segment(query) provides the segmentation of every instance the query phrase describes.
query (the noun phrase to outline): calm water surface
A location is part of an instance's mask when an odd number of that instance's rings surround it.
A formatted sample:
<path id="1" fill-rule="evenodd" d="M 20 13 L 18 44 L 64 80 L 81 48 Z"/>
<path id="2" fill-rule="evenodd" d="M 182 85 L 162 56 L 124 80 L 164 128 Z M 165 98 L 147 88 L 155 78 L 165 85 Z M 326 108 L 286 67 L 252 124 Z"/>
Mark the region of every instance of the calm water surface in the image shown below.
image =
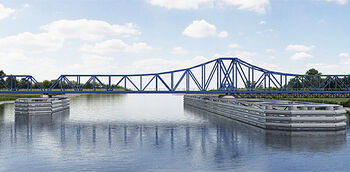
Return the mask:
<path id="1" fill-rule="evenodd" d="M 31 117 L 15 116 L 13 104 L 0 105 L 0 171 L 349 171 L 350 147 L 349 132 L 311 133 L 292 133 L 267 131 L 227 119 L 194 108 L 183 106 L 183 97 L 178 95 L 84 95 L 71 98 L 71 110 L 50 116 L 41 116 Z"/>

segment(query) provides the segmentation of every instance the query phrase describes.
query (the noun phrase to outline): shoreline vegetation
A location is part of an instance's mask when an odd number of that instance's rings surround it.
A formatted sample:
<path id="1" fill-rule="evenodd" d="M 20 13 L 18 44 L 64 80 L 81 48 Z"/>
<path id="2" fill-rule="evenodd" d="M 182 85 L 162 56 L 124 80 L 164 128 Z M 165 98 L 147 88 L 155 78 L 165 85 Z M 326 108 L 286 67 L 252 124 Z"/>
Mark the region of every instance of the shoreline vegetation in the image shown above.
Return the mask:
<path id="1" fill-rule="evenodd" d="M 337 104 L 341 105 L 345 107 L 350 107 L 350 98 L 346 96 L 342 97 L 340 95 L 328 94 L 310 94 L 302 96 L 291 94 L 270 94 L 266 93 L 262 94 L 240 93 L 236 94 L 232 94 L 234 97 L 239 98 L 255 98 L 274 99 L 287 100 L 296 101 L 313 102 L 318 103 L 333 104 Z M 4 93 L 0 94 L 0 104 L 8 103 L 12 103 L 14 101 L 18 98 L 30 98 L 41 97 L 39 96 L 43 94 L 21 93 L 17 94 L 7 93 Z M 56 95 L 65 95 L 71 97 L 78 96 L 82 94 L 53 94 Z M 98 94 L 96 93 L 90 93 L 93 94 Z"/>
<path id="2" fill-rule="evenodd" d="M 253 98 L 272 99 L 287 100 L 294 101 L 313 102 L 317 103 L 332 104 L 337 104 L 341 105 L 345 107 L 350 107 L 350 95 L 346 94 L 318 94 L 291 94 L 287 94 L 279 93 L 281 94 L 263 93 L 239 93 L 235 94 L 229 94 L 237 98 Z"/>
<path id="3" fill-rule="evenodd" d="M 295 93 L 291 94 L 283 93 L 278 94 L 270 93 L 236 93 L 231 95 L 238 98 L 253 98 L 274 99 L 310 102 L 332 104 L 337 104 L 341 105 L 345 107 L 350 107 L 350 94 L 328 93 L 321 94 L 317 93 L 308 94 L 310 93 L 299 94 Z M 29 93 L 18 93 L 14 94 L 10 93 L 0 93 L 0 104 L 4 104 L 6 102 L 12 102 L 18 98 L 30 98 L 39 97 L 43 94 Z M 105 84 L 95 83 L 95 86 L 90 82 L 85 85 L 84 89 L 104 89 L 103 85 L 109 87 L 109 85 Z M 45 80 L 38 83 L 46 89 L 50 87 L 56 80 Z M 305 74 L 310 75 L 319 75 L 323 74 L 317 70 L 312 68 L 308 70 Z M 131 91 L 131 90 L 118 85 L 116 86 L 112 84 L 111 87 L 115 88 L 115 90 L 120 90 Z M 287 84 L 289 85 L 294 85 L 288 88 L 296 90 L 300 89 L 299 86 L 303 84 L 299 83 L 297 84 Z M 2 81 L 7 83 L 11 83 L 13 78 L 8 77 Z M 64 85 L 67 90 L 71 88 L 66 82 Z M 22 81 L 14 78 L 14 82 L 18 84 Z M 1 69 L 0 71 L 0 76 L 6 75 Z M 69 96 L 81 95 L 79 94 L 63 94 Z M 0 85 L 0 89 L 4 89 L 4 85 Z M 33 85 L 33 89 L 37 89 L 37 85 Z M 74 85 L 78 84 L 74 81 L 71 82 Z M 249 83 L 249 81 L 246 85 L 256 84 L 254 83 Z M 293 83 L 293 80 L 291 80 L 287 83 Z M 330 85 L 335 84 L 334 82 L 331 82 Z M 244 88 L 239 88 L 239 90 L 244 90 Z M 349 81 L 343 81 L 347 84 L 350 80 Z M 52 94 L 55 95 L 63 95 L 61 94 Z M 264 89 L 260 87 L 256 89 Z M 94 92 L 89 94 L 95 94 Z M 207 94 L 213 94 L 212 92 Z"/>

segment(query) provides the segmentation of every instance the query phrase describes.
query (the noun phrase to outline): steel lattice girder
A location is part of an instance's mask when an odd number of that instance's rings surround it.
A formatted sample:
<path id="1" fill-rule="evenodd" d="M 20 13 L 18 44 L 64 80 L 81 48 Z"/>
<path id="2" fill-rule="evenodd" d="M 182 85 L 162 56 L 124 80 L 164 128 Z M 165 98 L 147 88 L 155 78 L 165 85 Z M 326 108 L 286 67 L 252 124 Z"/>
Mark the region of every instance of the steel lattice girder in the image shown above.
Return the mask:
<path id="1" fill-rule="evenodd" d="M 159 73 L 123 75 L 62 75 L 51 84 L 48 88 L 44 88 L 35 78 L 29 75 L 10 75 L 0 76 L 0 93 L 350 93 L 350 75 L 305 75 L 276 72 L 267 70 L 248 63 L 237 58 L 219 58 L 189 68 Z"/>

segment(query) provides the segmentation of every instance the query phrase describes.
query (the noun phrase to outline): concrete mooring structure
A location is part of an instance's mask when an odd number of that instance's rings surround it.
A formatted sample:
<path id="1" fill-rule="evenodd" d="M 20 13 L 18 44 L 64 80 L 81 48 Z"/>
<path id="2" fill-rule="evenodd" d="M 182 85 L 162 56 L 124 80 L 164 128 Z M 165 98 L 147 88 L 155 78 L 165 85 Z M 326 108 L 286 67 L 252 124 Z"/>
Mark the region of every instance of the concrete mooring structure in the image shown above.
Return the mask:
<path id="1" fill-rule="evenodd" d="M 52 96 L 43 95 L 43 96 L 36 98 L 20 98 L 15 101 L 15 114 L 22 115 L 47 115 L 69 109 L 70 105 L 70 101 L 68 97 L 64 96 Z"/>
<path id="2" fill-rule="evenodd" d="M 346 127 L 346 110 L 340 105 L 303 102 L 282 100 L 258 99 L 249 99 L 235 98 L 231 96 L 197 95 L 184 95 L 184 102 L 185 104 L 236 120 L 255 126 L 267 129 L 299 131 L 319 131 L 344 130 Z"/>

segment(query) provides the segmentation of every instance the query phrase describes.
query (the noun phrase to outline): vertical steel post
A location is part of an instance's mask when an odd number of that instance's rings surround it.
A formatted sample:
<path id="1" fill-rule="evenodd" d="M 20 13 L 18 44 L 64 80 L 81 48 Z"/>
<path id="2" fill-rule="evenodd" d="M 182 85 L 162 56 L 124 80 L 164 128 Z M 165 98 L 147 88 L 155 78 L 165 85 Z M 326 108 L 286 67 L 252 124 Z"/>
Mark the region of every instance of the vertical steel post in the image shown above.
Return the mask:
<path id="1" fill-rule="evenodd" d="M 283 90 L 283 83 L 282 74 L 280 74 L 280 90 Z"/>
<path id="2" fill-rule="evenodd" d="M 124 91 L 126 91 L 127 83 L 126 84 L 127 76 L 124 76 Z"/>
<path id="3" fill-rule="evenodd" d="M 220 86 L 219 75 L 219 61 L 218 59 L 216 63 L 217 67 L 217 90 L 220 90 Z"/>
<path id="4" fill-rule="evenodd" d="M 304 77 L 302 77 L 302 91 L 304 91 Z"/>
<path id="5" fill-rule="evenodd" d="M 219 87 L 220 85 L 220 89 L 221 91 L 223 87 L 222 84 L 222 70 L 220 69 L 224 68 L 221 66 L 224 65 L 222 61 L 223 60 L 220 60 L 220 64 L 219 75 L 219 80 L 220 84 Z"/>
<path id="6" fill-rule="evenodd" d="M 235 61 L 235 72 L 234 76 L 235 82 L 235 90 L 236 92 L 238 87 L 237 82 L 237 77 L 238 79 L 237 72 L 237 61 Z"/>
<path id="7" fill-rule="evenodd" d="M 95 86 L 96 82 L 95 79 L 96 81 L 95 76 L 93 76 L 93 91 L 97 90 L 95 88 L 96 84 Z"/>
<path id="8" fill-rule="evenodd" d="M 268 74 L 269 82 L 268 83 L 269 91 L 271 91 L 271 80 L 270 73 Z"/>
<path id="9" fill-rule="evenodd" d="M 287 79 L 287 75 L 285 75 L 285 90 L 287 90 L 287 84 L 288 86 Z"/>
<path id="10" fill-rule="evenodd" d="M 140 77 L 140 90 L 143 91 L 142 84 L 142 74 Z"/>
<path id="11" fill-rule="evenodd" d="M 14 77 L 14 91 L 16 91 L 16 81 L 17 83 L 16 77 Z"/>
<path id="12" fill-rule="evenodd" d="M 266 73 L 264 73 L 264 91 L 266 91 Z"/>
<path id="13" fill-rule="evenodd" d="M 235 62 L 237 61 L 233 60 L 232 61 L 232 89 L 234 92 L 235 86 L 235 81 L 234 77 L 235 79 L 235 73 L 234 75 L 235 69 L 234 71 L 235 67 Z"/>
<path id="14" fill-rule="evenodd" d="M 339 77 L 334 77 L 335 86 L 335 90 L 337 90 L 337 84 L 338 86 L 337 81 L 338 83 L 337 78 Z"/>
<path id="15" fill-rule="evenodd" d="M 187 68 L 186 73 L 186 91 L 189 91 L 190 84 L 189 81 L 189 71 Z"/>
<path id="16" fill-rule="evenodd" d="M 32 77 L 30 80 L 30 91 L 32 91 Z"/>
<path id="17" fill-rule="evenodd" d="M 172 71 L 171 76 L 171 90 L 174 91 L 174 73 Z"/>
<path id="18" fill-rule="evenodd" d="M 12 79 L 10 79 L 11 83 L 11 85 L 10 90 L 13 91 L 13 77 L 12 74 L 10 78 Z"/>
<path id="19" fill-rule="evenodd" d="M 80 77 L 81 76 L 77 75 L 77 90 L 80 91 Z"/>
<path id="20" fill-rule="evenodd" d="M 109 82 L 107 91 L 110 91 L 111 89 L 111 75 L 108 76 Z"/>
<path id="21" fill-rule="evenodd" d="M 201 72 L 202 86 L 202 91 L 206 90 L 205 89 L 205 65 L 202 65 L 201 68 Z"/>
<path id="22" fill-rule="evenodd" d="M 251 89 L 252 82 L 251 84 L 251 77 L 250 79 L 251 75 L 250 77 L 251 73 L 250 71 L 251 69 L 252 68 L 248 67 L 248 82 L 247 80 L 248 84 L 247 82 L 248 88 L 246 89 L 250 91 Z"/>
<path id="23" fill-rule="evenodd" d="M 155 76 L 156 82 L 155 80 L 156 86 L 156 91 L 158 91 L 158 75 Z"/>
<path id="24" fill-rule="evenodd" d="M 63 84 L 63 91 L 65 91 L 65 79 L 64 81 L 65 77 L 62 78 Z"/>
<path id="25" fill-rule="evenodd" d="M 60 81 L 61 89 L 61 93 L 63 90 L 62 81 L 63 83 L 62 79 L 63 78 L 60 79 L 61 83 Z"/>
<path id="26" fill-rule="evenodd" d="M 319 85 L 318 83 L 318 89 L 321 90 L 321 76 L 318 76 L 318 81 Z"/>
<path id="27" fill-rule="evenodd" d="M 252 68 L 252 86 L 251 90 L 252 92 L 255 88 L 255 84 L 256 84 L 254 81 L 254 68 Z"/>
<path id="28" fill-rule="evenodd" d="M 298 91 L 299 89 L 299 77 L 296 77 L 297 81 L 296 85 L 297 84 L 296 90 Z"/>

